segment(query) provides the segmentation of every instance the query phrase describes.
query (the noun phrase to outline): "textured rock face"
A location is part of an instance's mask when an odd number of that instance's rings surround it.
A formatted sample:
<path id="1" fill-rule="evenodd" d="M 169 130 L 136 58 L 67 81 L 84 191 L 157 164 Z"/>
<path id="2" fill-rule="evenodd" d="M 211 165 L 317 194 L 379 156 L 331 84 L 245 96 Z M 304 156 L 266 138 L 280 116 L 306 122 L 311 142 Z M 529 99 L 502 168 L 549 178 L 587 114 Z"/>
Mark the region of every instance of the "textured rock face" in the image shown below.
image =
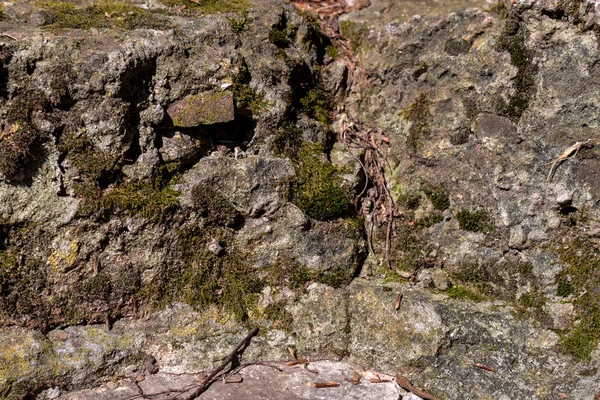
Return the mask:
<path id="1" fill-rule="evenodd" d="M 289 6 L 259 1 L 213 15 L 201 8 L 134 9 L 97 11 L 81 5 L 65 14 L 80 18 L 67 20 L 48 5 L 19 2 L 6 7 L 0 27 L 11 36 L 0 40 L 0 397 L 12 398 L 91 388 L 107 380 L 124 380 L 120 394 L 137 389 L 133 382 L 158 370 L 165 381 L 215 368 L 253 325 L 262 329 L 244 354 L 245 360 L 288 360 L 288 345 L 308 359 L 342 360 L 392 374 L 399 372 L 440 399 L 502 399 L 593 398 L 597 393 L 600 270 L 598 208 L 598 50 L 596 2 L 505 1 L 485 12 L 486 1 L 379 3 L 341 18 L 339 27 L 361 58 L 350 88 L 346 64 L 327 55 L 328 40 Z M 385 151 L 389 188 L 396 202 L 390 271 L 380 263 L 386 236 L 385 225 L 366 230 L 351 201 L 366 183 L 359 162 L 365 151 L 334 143 L 329 125 L 334 101 L 364 126 L 381 128 L 390 142 Z M 576 142 L 583 142 L 564 162 L 548 165 Z M 367 259 L 367 234 L 375 250 Z M 71 396 L 101 395 L 101 390 Z"/>
<path id="2" fill-rule="evenodd" d="M 342 17 L 339 25 L 361 56 L 359 75 L 367 78 L 356 82 L 346 105 L 362 124 L 383 128 L 390 141 L 388 152 L 390 186 L 401 216 L 396 223 L 392 262 L 401 274 L 414 274 L 419 286 L 436 287 L 427 268 L 446 271 L 453 286 L 446 291 L 450 296 L 490 300 L 514 306 L 521 317 L 534 316 L 539 327 L 553 330 L 544 348 L 573 355 L 597 365 L 598 343 L 597 329 L 598 303 L 586 294 L 599 288 L 595 268 L 599 244 L 595 235 L 599 209 L 596 195 L 598 126 L 595 62 L 598 56 L 598 38 L 592 30 L 596 16 L 595 2 L 500 2 L 490 13 L 477 8 L 444 14 L 430 11 L 381 24 L 376 22 L 375 9 L 368 8 Z M 507 383 L 480 382 L 499 376 L 465 368 L 452 352 L 473 359 L 480 356 L 480 344 L 492 345 L 484 335 L 475 334 L 471 339 L 453 339 L 448 354 L 443 345 L 432 365 L 426 365 L 422 378 L 428 387 L 440 389 L 447 398 L 478 398 L 485 394 L 494 398 L 545 398 L 561 391 L 576 398 L 594 397 L 588 378 L 572 371 L 581 383 L 550 382 L 539 376 L 534 381 L 520 380 L 535 363 L 519 363 L 519 378 Z M 569 369 L 556 353 L 537 348 L 532 354 L 547 356 L 546 366 L 554 371 Z M 510 365 L 509 359 L 522 359 L 503 345 L 499 345 L 495 363 Z M 383 254 L 384 230 L 374 235 L 375 246 Z M 565 151 L 574 158 L 551 165 Z M 504 315 L 496 329 L 513 325 Z M 521 333 L 511 332 L 516 347 Z M 578 152 L 567 149 L 584 141 Z M 451 385 L 439 376 L 453 376 Z M 499 330 L 493 337 L 504 336 Z"/>

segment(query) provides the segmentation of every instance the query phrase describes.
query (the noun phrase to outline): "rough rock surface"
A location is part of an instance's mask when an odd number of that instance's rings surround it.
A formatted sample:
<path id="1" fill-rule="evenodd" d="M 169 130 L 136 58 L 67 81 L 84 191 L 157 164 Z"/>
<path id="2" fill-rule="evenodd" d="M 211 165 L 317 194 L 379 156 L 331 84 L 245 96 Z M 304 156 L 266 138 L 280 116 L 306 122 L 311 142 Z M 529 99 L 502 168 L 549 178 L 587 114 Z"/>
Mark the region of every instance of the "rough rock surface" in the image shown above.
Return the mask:
<path id="1" fill-rule="evenodd" d="M 105 4 L 4 3 L 0 40 L 0 398 L 111 398 L 140 393 L 134 382 L 147 394 L 162 385 L 178 389 L 218 365 L 253 325 L 262 329 L 244 353 L 244 361 L 289 360 L 288 346 L 310 360 L 343 361 L 350 364 L 313 364 L 332 373 L 355 365 L 393 375 L 398 372 L 440 399 L 593 399 L 599 391 L 600 301 L 598 114 L 598 14 L 595 1 L 506 1 L 488 9 L 489 1 L 433 1 L 373 2 L 371 6 L 341 17 L 340 29 L 360 58 L 353 75 L 312 23 L 289 6 L 275 1 L 211 3 L 211 7 L 185 2 L 153 2 L 145 6 Z M 364 126 L 381 128 L 390 142 L 385 152 L 389 187 L 396 204 L 389 271 L 384 265 L 385 224 L 370 229 L 357 214 L 353 198 L 366 182 L 358 161 L 365 153 L 358 148 L 350 155 L 329 129 L 334 101 Z M 392 390 L 391 398 L 416 398 L 391 384 L 352 388 L 345 381 L 336 393 L 344 398 L 381 398 L 378 390 Z M 318 393 L 291 375 L 275 384 L 299 382 L 297 398 L 318 398 Z M 246 370 L 248 385 L 264 385 L 263 369 Z M 551 165 L 567 148 L 582 141 L 567 160 Z M 225 393 L 237 393 L 233 385 L 214 386 Z M 376 251 L 369 255 L 367 236 Z"/>
<path id="2" fill-rule="evenodd" d="M 284 365 L 277 366 L 280 370 L 266 366 L 251 366 L 241 370 L 236 377 L 236 382 L 229 383 L 217 382 L 198 398 L 205 400 L 236 399 L 247 398 L 250 394 L 253 399 L 262 400 L 280 399 L 284 400 L 311 399 L 334 400 L 338 399 L 351 400 L 396 400 L 407 393 L 392 381 L 393 377 L 362 370 L 347 364 L 321 361 L 310 364 L 309 371 L 302 366 L 288 367 Z M 62 397 L 67 400 L 95 400 L 124 399 L 138 395 L 140 389 L 145 394 L 159 400 L 171 398 L 169 394 L 159 395 L 167 389 L 178 389 L 198 385 L 198 377 L 191 375 L 171 375 L 159 373 L 147 377 L 136 385 L 131 382 L 125 382 L 96 389 L 70 393 Z M 327 382 L 337 382 L 340 386 L 328 388 L 315 388 L 312 383 L 324 383 Z M 352 379 L 354 373 L 361 377 L 357 385 L 346 381 Z M 376 383 L 370 382 L 371 379 L 380 379 L 388 382 Z M 184 393 L 190 395 L 193 389 Z"/>

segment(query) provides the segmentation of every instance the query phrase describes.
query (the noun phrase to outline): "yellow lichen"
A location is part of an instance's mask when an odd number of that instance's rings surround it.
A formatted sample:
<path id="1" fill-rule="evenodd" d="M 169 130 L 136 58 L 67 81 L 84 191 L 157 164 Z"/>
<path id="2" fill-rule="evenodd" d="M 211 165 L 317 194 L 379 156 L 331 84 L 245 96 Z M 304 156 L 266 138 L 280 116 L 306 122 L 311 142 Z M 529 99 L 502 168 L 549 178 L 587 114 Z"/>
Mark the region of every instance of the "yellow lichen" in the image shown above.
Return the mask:
<path id="1" fill-rule="evenodd" d="M 69 244 L 69 250 L 65 251 L 62 251 L 58 249 L 54 249 L 51 254 L 48 258 L 48 262 L 50 266 L 52 271 L 59 272 L 63 272 L 69 269 L 75 262 L 79 253 L 79 245 L 78 241 L 74 240 Z"/>

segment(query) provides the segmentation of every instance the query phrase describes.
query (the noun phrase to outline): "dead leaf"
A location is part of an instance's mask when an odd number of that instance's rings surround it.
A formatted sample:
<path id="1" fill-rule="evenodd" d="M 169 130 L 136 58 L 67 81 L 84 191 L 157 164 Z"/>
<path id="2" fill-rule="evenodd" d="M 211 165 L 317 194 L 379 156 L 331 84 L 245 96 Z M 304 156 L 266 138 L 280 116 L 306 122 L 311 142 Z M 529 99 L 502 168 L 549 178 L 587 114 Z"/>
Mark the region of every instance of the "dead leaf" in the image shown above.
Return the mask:
<path id="1" fill-rule="evenodd" d="M 287 362 L 286 365 L 288 366 L 292 366 L 302 364 L 307 364 L 309 360 L 304 357 L 301 357 L 297 359 L 298 360 Z"/>
<path id="2" fill-rule="evenodd" d="M 294 348 L 290 346 L 288 346 L 288 350 L 291 356 L 294 360 L 297 360 L 296 352 Z"/>
<path id="3" fill-rule="evenodd" d="M 400 309 L 402 300 L 403 298 L 403 294 L 401 293 L 399 293 L 397 297 L 397 298 L 395 306 L 395 310 L 398 311 Z"/>
<path id="4" fill-rule="evenodd" d="M 560 393 L 560 397 L 563 399 L 567 399 L 569 397 L 564 393 Z"/>
<path id="5" fill-rule="evenodd" d="M 352 378 L 345 378 L 346 381 L 354 385 L 359 384 L 362 378 L 362 374 L 359 374 L 361 373 L 354 371 L 356 372 L 353 372 Z"/>
<path id="6" fill-rule="evenodd" d="M 318 388 L 328 388 L 339 387 L 340 385 L 340 383 L 339 382 L 331 381 L 329 382 L 314 382 L 312 383 L 313 387 Z"/>
<path id="7" fill-rule="evenodd" d="M 368 380 L 372 383 L 385 383 L 390 382 L 392 381 L 385 379 L 373 378 Z"/>
<path id="8" fill-rule="evenodd" d="M 410 380 L 404 376 L 398 374 L 395 376 L 395 380 L 398 385 L 404 389 L 420 397 L 425 400 L 438 400 L 433 396 L 426 392 L 414 386 Z"/>
<path id="9" fill-rule="evenodd" d="M 492 368 L 487 366 L 480 363 L 475 363 L 477 364 L 473 364 L 477 367 L 491 372 L 496 372 L 496 370 Z"/>

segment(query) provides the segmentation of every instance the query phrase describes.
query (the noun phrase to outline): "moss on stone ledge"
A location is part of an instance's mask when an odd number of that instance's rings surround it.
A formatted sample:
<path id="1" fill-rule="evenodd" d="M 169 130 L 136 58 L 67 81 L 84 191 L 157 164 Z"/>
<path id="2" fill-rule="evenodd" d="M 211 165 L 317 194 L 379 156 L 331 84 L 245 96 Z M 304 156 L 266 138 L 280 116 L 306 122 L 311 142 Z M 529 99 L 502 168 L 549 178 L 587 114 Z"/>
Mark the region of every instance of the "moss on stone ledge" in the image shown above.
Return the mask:
<path id="1" fill-rule="evenodd" d="M 146 179 L 148 180 L 130 181 L 126 182 L 111 190 L 107 190 L 99 200 L 98 206 L 103 210 L 112 213 L 119 211 L 140 216 L 151 221 L 160 221 L 170 211 L 174 210 L 179 206 L 178 199 L 179 193 L 169 186 L 165 185 L 157 180 Z"/>
<path id="2" fill-rule="evenodd" d="M 247 12 L 251 5 L 250 1 L 244 0 L 208 0 L 202 1 L 180 0 L 160 0 L 164 5 L 176 9 L 185 10 L 187 13 L 204 15 L 208 14 L 225 13 L 240 13 Z"/>
<path id="3" fill-rule="evenodd" d="M 591 352 L 595 350 L 600 342 L 600 250 L 588 239 L 580 237 L 565 237 L 565 241 L 555 244 L 553 251 L 557 254 L 564 269 L 557 275 L 556 280 L 558 287 L 557 294 L 561 296 L 574 296 L 573 303 L 577 312 L 577 318 L 572 329 L 563 333 L 562 338 L 562 345 L 565 351 L 580 359 L 589 360 Z"/>
<path id="4" fill-rule="evenodd" d="M 235 316 L 238 320 L 245 321 L 248 317 L 248 299 L 261 292 L 264 286 L 264 282 L 256 276 L 250 265 L 244 261 L 246 257 L 242 252 L 233 245 L 233 232 L 228 229 L 214 225 L 201 228 L 187 228 L 179 232 L 177 251 L 181 253 L 182 262 L 178 265 L 165 266 L 148 286 L 142 290 L 141 296 L 156 306 L 162 306 L 167 305 L 174 301 L 180 301 L 189 304 L 198 309 L 203 309 L 212 304 L 222 307 Z M 222 248 L 221 252 L 212 250 L 210 246 L 218 246 Z"/>
<path id="5" fill-rule="evenodd" d="M 169 182 L 172 178 L 171 166 L 166 165 L 161 167 L 151 179 L 125 181 L 119 179 L 121 164 L 119 157 L 111 155 L 95 147 L 84 135 L 80 135 L 70 132 L 65 132 L 61 137 L 58 144 L 59 151 L 67 157 L 71 165 L 76 168 L 79 176 L 74 185 L 75 194 L 82 200 L 78 210 L 80 214 L 87 215 L 98 213 L 137 215 L 153 222 L 161 221 L 165 215 L 179 206 L 177 198 L 179 193 L 169 186 Z M 101 183 L 105 181 L 115 181 L 110 187 L 104 188 Z"/>
<path id="6" fill-rule="evenodd" d="M 141 28 L 165 30 L 173 27 L 170 21 L 163 15 L 156 11 L 146 10 L 132 4 L 128 1 L 104 0 L 94 2 L 84 7 L 78 7 L 75 3 L 50 0 L 36 2 L 37 6 L 41 8 L 45 17 L 43 26 L 47 29 L 80 29 L 87 30 L 93 28 L 117 28 L 130 30 Z"/>

